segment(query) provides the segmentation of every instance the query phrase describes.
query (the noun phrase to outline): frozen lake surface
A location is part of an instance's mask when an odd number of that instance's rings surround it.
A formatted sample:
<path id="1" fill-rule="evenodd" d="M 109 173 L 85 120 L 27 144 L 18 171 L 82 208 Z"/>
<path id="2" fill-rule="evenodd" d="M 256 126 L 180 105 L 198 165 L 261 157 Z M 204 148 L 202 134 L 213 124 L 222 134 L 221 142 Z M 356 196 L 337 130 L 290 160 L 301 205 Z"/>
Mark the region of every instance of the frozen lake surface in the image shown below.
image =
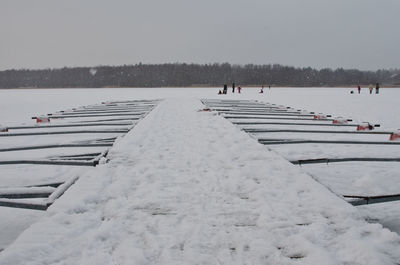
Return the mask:
<path id="1" fill-rule="evenodd" d="M 212 88 L 107 88 L 101 89 L 34 89 L 0 90 L 0 123 L 19 122 L 26 122 L 28 118 L 36 114 L 43 114 L 75 107 L 82 105 L 94 104 L 109 100 L 122 100 L 132 98 L 212 98 L 237 99 L 255 99 L 273 103 L 316 112 L 330 113 L 340 116 L 352 118 L 361 121 L 367 121 L 380 124 L 388 129 L 400 129 L 400 120 L 398 116 L 400 109 L 398 102 L 400 88 L 383 88 L 378 95 L 368 93 L 365 87 L 360 94 L 350 94 L 351 90 L 357 90 L 348 88 L 278 88 L 264 89 L 265 94 L 259 94 L 259 88 L 243 88 L 241 94 L 229 94 L 225 96 L 217 96 L 218 88 Z"/>

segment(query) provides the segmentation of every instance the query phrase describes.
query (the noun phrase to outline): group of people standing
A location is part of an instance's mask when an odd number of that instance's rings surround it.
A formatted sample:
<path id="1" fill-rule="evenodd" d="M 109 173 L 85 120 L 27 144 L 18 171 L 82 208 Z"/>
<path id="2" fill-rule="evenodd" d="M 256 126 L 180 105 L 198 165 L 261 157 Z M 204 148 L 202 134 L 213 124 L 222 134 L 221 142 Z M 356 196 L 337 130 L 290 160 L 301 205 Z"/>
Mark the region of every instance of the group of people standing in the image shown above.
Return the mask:
<path id="1" fill-rule="evenodd" d="M 227 90 L 228 90 L 227 84 L 224 84 L 224 87 L 222 91 L 220 89 L 218 93 L 219 95 L 222 94 L 227 94 Z M 232 93 L 235 93 L 235 83 L 232 83 Z M 237 88 L 237 91 L 240 95 L 241 91 L 241 87 L 239 85 Z M 264 93 L 264 86 L 263 84 L 259 93 Z M 271 86 L 267 86 L 269 87 L 270 90 L 271 88 Z"/>
<path id="2" fill-rule="evenodd" d="M 375 93 L 378 94 L 379 94 L 380 86 L 379 82 L 378 84 L 377 82 L 375 88 Z M 373 92 L 373 87 L 374 89 L 373 85 L 370 85 L 369 88 L 369 93 L 372 94 Z M 358 90 L 358 94 L 362 93 L 361 92 L 361 88 L 359 84 L 357 90 Z"/>
<path id="3" fill-rule="evenodd" d="M 228 91 L 227 84 L 224 84 L 224 86 L 223 91 L 219 90 L 218 94 L 227 94 L 227 89 Z M 235 83 L 233 83 L 232 86 L 232 93 L 235 93 Z M 239 85 L 237 88 L 237 91 L 240 95 L 241 91 L 241 87 Z"/>
<path id="4" fill-rule="evenodd" d="M 264 85 L 262 85 L 261 90 L 260 89 L 259 93 L 264 93 Z M 269 84 L 269 87 L 268 85 L 270 91 L 271 87 Z"/>

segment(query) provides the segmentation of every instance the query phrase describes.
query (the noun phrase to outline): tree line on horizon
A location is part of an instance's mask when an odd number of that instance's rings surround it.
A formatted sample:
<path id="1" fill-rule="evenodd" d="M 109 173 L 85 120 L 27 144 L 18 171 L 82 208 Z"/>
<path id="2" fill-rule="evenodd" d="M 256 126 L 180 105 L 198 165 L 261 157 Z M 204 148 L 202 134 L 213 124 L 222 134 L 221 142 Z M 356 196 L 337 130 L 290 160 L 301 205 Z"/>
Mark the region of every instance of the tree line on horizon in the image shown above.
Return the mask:
<path id="1" fill-rule="evenodd" d="M 174 87 L 207 86 L 221 86 L 225 84 L 235 83 L 242 86 L 260 85 L 310 87 L 321 87 L 367 85 L 373 85 L 378 82 L 383 85 L 400 86 L 400 69 L 390 70 L 364 71 L 339 68 L 334 70 L 327 68 L 318 70 L 309 67 L 305 68 L 299 68 L 277 64 L 259 65 L 250 64 L 244 65 L 232 65 L 228 63 L 200 64 L 173 63 L 165 64 L 138 64 L 134 65 L 86 67 L 67 67 L 56 69 L 28 70 L 28 69 L 0 71 L 0 88 L 21 88 L 25 87 L 36 88 L 80 88 L 103 87 Z"/>

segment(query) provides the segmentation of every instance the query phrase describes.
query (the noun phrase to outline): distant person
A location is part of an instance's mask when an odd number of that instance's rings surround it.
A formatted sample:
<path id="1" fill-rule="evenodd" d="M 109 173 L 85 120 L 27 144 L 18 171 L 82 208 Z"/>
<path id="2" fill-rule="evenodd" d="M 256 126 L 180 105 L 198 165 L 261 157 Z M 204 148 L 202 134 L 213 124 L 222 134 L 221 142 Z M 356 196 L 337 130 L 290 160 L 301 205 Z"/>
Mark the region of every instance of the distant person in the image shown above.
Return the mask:
<path id="1" fill-rule="evenodd" d="M 371 84 L 369 87 L 369 93 L 372 94 L 373 90 L 373 86 Z"/>
<path id="2" fill-rule="evenodd" d="M 227 85 L 225 84 L 224 83 L 223 94 L 227 94 Z"/>
<path id="3" fill-rule="evenodd" d="M 269 84 L 269 89 L 270 91 L 271 87 Z"/>
<path id="4" fill-rule="evenodd" d="M 242 87 L 238 86 L 238 91 L 239 95 L 241 92 L 241 88 Z"/>
<path id="5" fill-rule="evenodd" d="M 259 93 L 263 93 L 263 87 L 262 87 Z"/>
<path id="6" fill-rule="evenodd" d="M 235 93 L 235 83 L 233 83 L 232 86 L 232 93 Z"/>
<path id="7" fill-rule="evenodd" d="M 221 89 L 220 91 L 219 89 L 218 95 L 221 95 L 222 93 Z"/>
<path id="8" fill-rule="evenodd" d="M 380 86 L 379 83 L 376 83 L 376 89 L 375 87 L 376 91 L 376 94 L 380 94 L 379 93 Z"/>
<path id="9" fill-rule="evenodd" d="M 358 88 L 358 94 L 360 94 L 361 90 L 361 88 L 359 84 L 357 90 Z"/>

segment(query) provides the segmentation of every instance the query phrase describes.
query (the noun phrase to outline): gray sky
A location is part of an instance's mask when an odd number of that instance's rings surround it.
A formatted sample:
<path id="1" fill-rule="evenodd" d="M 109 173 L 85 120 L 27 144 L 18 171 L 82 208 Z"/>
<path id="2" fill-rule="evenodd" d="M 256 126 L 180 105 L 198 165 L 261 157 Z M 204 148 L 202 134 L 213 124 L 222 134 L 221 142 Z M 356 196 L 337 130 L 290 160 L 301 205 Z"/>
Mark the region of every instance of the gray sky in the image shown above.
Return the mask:
<path id="1" fill-rule="evenodd" d="M 248 63 L 262 64 L 277 63 L 296 66 L 357 68 L 365 70 L 374 70 L 380 68 L 400 68 L 400 0 L 0 0 L 0 70 L 15 68 L 46 68 L 50 67 L 112 65 L 144 63 L 190 62 L 199 63 L 226 62 L 243 64 Z"/>

